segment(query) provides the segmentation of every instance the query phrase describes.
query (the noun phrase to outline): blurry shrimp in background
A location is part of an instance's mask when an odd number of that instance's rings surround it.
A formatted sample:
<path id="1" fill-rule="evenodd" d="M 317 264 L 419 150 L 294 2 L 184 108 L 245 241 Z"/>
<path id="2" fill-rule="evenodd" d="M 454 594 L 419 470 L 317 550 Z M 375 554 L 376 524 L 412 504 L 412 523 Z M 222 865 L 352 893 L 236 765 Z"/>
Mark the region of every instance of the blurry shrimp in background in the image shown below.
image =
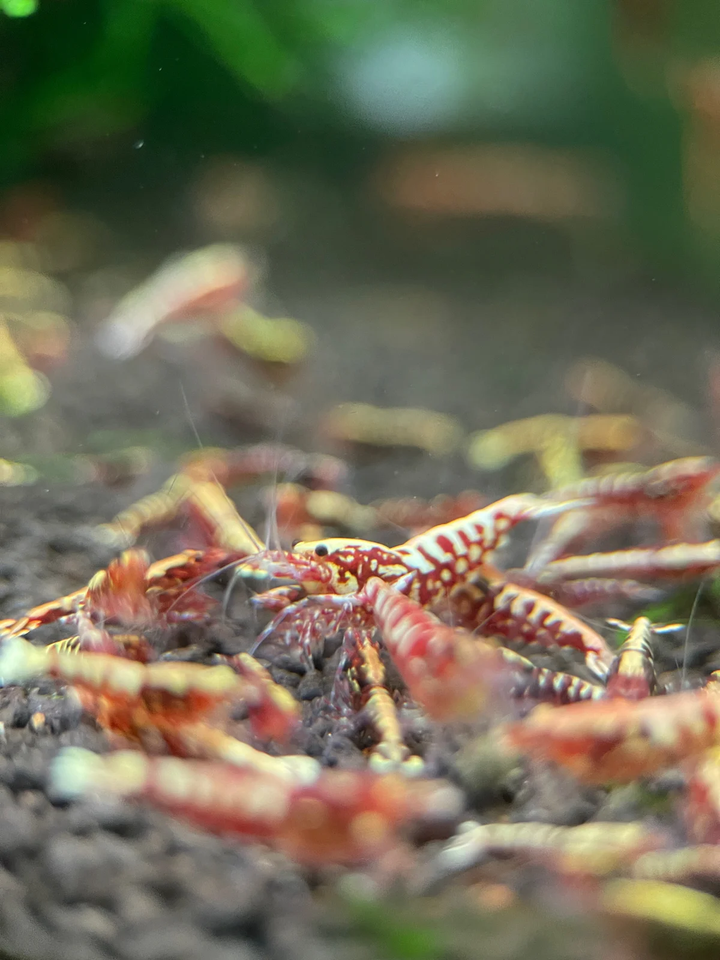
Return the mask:
<path id="1" fill-rule="evenodd" d="M 30 413 L 43 407 L 50 394 L 50 383 L 45 374 L 66 362 L 71 338 L 72 299 L 66 284 L 46 273 L 46 249 L 29 240 L 19 239 L 7 201 L 0 209 L 0 415 L 15 417 Z M 19 220 L 22 207 L 18 195 L 16 213 Z"/>
<path id="2" fill-rule="evenodd" d="M 172 260 L 122 299 L 108 318 L 101 324 L 96 337 L 97 346 L 106 355 L 117 360 L 129 359 L 140 353 L 152 339 L 160 326 L 174 322 L 203 320 L 209 323 L 209 333 L 225 347 L 260 366 L 264 374 L 272 380 L 278 372 L 291 370 L 306 357 L 314 341 L 312 330 L 305 324 L 291 318 L 270 319 L 249 306 L 247 300 L 257 284 L 259 268 L 240 247 L 232 244 L 214 244 Z"/>
<path id="3" fill-rule="evenodd" d="M 677 457 L 699 455 L 705 452 L 697 413 L 686 403 L 677 399 L 666 390 L 637 380 L 623 369 L 597 357 L 580 358 L 573 363 L 566 377 L 566 387 L 570 396 L 581 405 L 604 414 L 628 414 L 634 416 L 645 426 L 659 446 L 665 451 Z"/>
<path id="4" fill-rule="evenodd" d="M 235 245 L 215 244 L 176 259 L 163 266 L 145 282 L 125 296 L 99 329 L 95 340 L 103 353 L 115 359 L 126 359 L 140 353 L 153 337 L 158 327 L 165 323 L 213 315 L 222 312 L 243 298 L 251 286 L 252 272 L 245 254 Z"/>
<path id="5" fill-rule="evenodd" d="M 0 413 L 9 416 L 18 416 L 42 407 L 47 400 L 50 392 L 49 383 L 45 377 L 30 367 L 12 337 L 6 323 L 0 319 Z"/>

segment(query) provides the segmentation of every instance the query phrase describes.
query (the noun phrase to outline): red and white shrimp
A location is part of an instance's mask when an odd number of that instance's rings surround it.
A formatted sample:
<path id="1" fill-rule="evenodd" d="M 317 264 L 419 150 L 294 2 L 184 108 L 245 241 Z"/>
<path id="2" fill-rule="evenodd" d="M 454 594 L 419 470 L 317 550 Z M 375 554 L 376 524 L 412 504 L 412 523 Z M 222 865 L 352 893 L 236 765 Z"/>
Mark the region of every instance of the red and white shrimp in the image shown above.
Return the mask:
<path id="1" fill-rule="evenodd" d="M 656 547 L 638 548 L 574 556 L 552 561 L 543 568 L 539 581 L 543 589 L 549 589 L 557 583 L 568 580 L 584 580 L 590 578 L 602 578 L 646 580 L 664 579 L 677 580 L 696 579 L 720 568 L 720 538 L 700 543 L 685 543 Z"/>
<path id="2" fill-rule="evenodd" d="M 551 761 L 565 768 L 584 783 L 601 784 L 609 781 L 628 782 L 693 758 L 720 742 L 720 697 L 712 691 L 714 685 L 705 689 L 640 700 L 611 699 L 572 704 L 559 707 L 540 705 L 521 721 L 507 725 L 501 736 L 508 746 L 535 759 Z"/>
<path id="3" fill-rule="evenodd" d="M 345 637 L 343 654 L 338 664 L 334 701 L 344 713 L 348 708 L 371 728 L 378 740 L 369 755 L 369 767 L 378 772 L 401 771 L 407 776 L 420 776 L 424 769 L 424 762 L 419 756 L 412 756 L 404 740 L 396 703 L 386 684 L 386 673 L 378 647 L 369 637 L 348 630 Z"/>
<path id="4" fill-rule="evenodd" d="M 508 640 L 521 639 L 527 643 L 536 642 L 544 646 L 560 646 L 571 647 L 582 652 L 588 665 L 597 676 L 604 677 L 613 658 L 612 652 L 603 638 L 588 625 L 550 598 L 531 589 L 511 583 L 504 583 L 501 579 L 488 585 L 486 608 L 481 612 L 478 627 L 486 634 L 499 636 Z"/>
<path id="5" fill-rule="evenodd" d="M 497 650 L 466 632 L 443 624 L 419 604 L 376 576 L 369 580 L 357 599 L 360 604 L 367 606 L 397 669 L 412 696 L 432 718 L 442 721 L 474 719 L 486 712 L 507 685 L 509 674 Z"/>
<path id="6" fill-rule="evenodd" d="M 461 825 L 458 833 L 433 859 L 430 868 L 433 881 L 470 869 L 493 857 L 520 856 L 537 860 L 563 872 L 599 876 L 607 875 L 633 863 L 642 855 L 667 845 L 668 837 L 639 823 L 592 822 L 574 826 L 563 826 L 534 822 L 477 824 L 468 822 Z"/>
<path id="7" fill-rule="evenodd" d="M 720 463 L 708 457 L 688 457 L 671 461 L 649 469 L 591 477 L 557 490 L 548 496 L 561 502 L 568 500 L 588 500 L 587 506 L 557 520 L 549 534 L 527 559 L 526 570 L 536 573 L 552 561 L 566 553 L 580 541 L 614 526 L 643 519 L 653 520 L 660 528 L 662 538 L 671 541 L 699 541 L 707 529 L 707 511 L 713 495 L 712 490 L 720 472 Z"/>
<path id="8" fill-rule="evenodd" d="M 247 653 L 241 653 L 234 656 L 223 658 L 222 662 L 227 663 L 242 679 L 245 688 L 244 699 L 247 705 L 249 719 L 254 735 L 264 742 L 272 740 L 282 743 L 287 741 L 299 724 L 299 706 L 290 692 L 275 682 L 265 668 Z"/>
<path id="9" fill-rule="evenodd" d="M 249 289 L 252 273 L 246 257 L 239 248 L 228 244 L 215 244 L 175 259 L 163 266 L 142 285 L 133 290 L 122 299 L 108 319 L 101 325 L 96 338 L 101 351 L 114 359 L 127 359 L 141 352 L 154 335 L 158 327 L 174 320 L 192 318 L 206 314 L 216 314 L 239 300 Z"/>
<path id="10" fill-rule="evenodd" d="M 657 602 L 665 595 L 663 590 L 637 580 L 627 579 L 593 578 L 554 582 L 546 587 L 541 580 L 538 584 L 531 579 L 529 585 L 541 592 L 545 592 L 564 607 L 574 609 L 604 604 L 613 601 L 627 601 L 634 604 L 648 604 Z M 508 580 L 520 583 L 524 582 L 523 574 L 527 571 L 508 571 L 506 575 Z"/>
<path id="11" fill-rule="evenodd" d="M 505 498 L 455 521 L 435 527 L 395 548 L 365 540 L 334 538 L 296 544 L 291 552 L 268 551 L 249 561 L 246 567 L 294 580 L 308 596 L 304 600 L 300 592 L 289 595 L 282 591 L 281 613 L 260 637 L 259 642 L 273 634 L 283 636 L 291 643 L 301 632 L 311 630 L 311 621 L 331 621 L 335 630 L 342 628 L 344 624 L 332 597 L 356 595 L 373 576 L 397 585 L 401 578 L 406 585 L 402 590 L 425 607 L 450 607 L 461 625 L 474 627 L 474 611 L 466 618 L 451 606 L 453 594 L 470 582 L 474 574 L 487 568 L 515 525 L 521 522 L 572 508 L 575 504 L 548 504 L 532 494 L 520 494 Z M 256 604 L 278 609 L 276 592 L 270 591 L 256 598 Z M 348 614 L 354 608 L 352 604 L 346 608 Z M 290 598 L 296 602 L 289 608 Z"/>
<path id="12" fill-rule="evenodd" d="M 510 686 L 510 695 L 515 699 L 553 703 L 558 705 L 606 698 L 606 691 L 603 686 L 586 681 L 572 674 L 537 666 L 530 660 L 509 648 L 499 648 L 499 652 L 512 671 L 512 680 Z"/>
<path id="13" fill-rule="evenodd" d="M 654 665 L 653 636 L 677 631 L 685 627 L 681 624 L 670 624 L 662 625 L 654 624 L 646 617 L 640 616 L 630 625 L 617 620 L 607 620 L 610 625 L 628 631 L 628 636 L 619 649 L 615 658 L 609 669 L 606 687 L 608 696 L 639 700 L 649 696 L 655 692 L 657 683 Z"/>
<path id="14" fill-rule="evenodd" d="M 278 577 L 288 577 L 300 582 L 308 594 L 355 594 L 370 577 L 379 576 L 387 580 L 393 580 L 411 572 L 415 574 L 412 584 L 412 598 L 426 605 L 445 597 L 455 584 L 466 581 L 473 572 L 493 562 L 495 554 L 507 541 L 510 530 L 520 522 L 555 514 L 575 507 L 576 503 L 550 504 L 531 494 L 519 494 L 505 498 L 455 521 L 434 527 L 394 548 L 362 539 L 329 538 L 319 541 L 297 543 L 290 553 L 269 551 L 257 560 L 262 569 Z"/>
<path id="15" fill-rule="evenodd" d="M 683 812 L 689 835 L 694 842 L 702 844 L 720 844 L 720 748 L 715 747 L 704 754 L 694 768 L 688 780 L 686 794 L 683 804 Z"/>
<path id="16" fill-rule="evenodd" d="M 5 642 L 0 652 L 0 680 L 3 685 L 20 684 L 32 677 L 46 675 L 71 685 L 84 688 L 109 700 L 131 704 L 143 702 L 151 709 L 166 716 L 195 720 L 205 715 L 221 702 L 242 698 L 248 687 L 228 665 L 210 666 L 180 662 L 161 662 L 148 664 L 101 653 L 64 652 L 53 645 L 43 647 L 35 646 L 19 637 Z"/>
<path id="17" fill-rule="evenodd" d="M 242 661 L 243 677 L 226 664 L 211 666 L 180 662 L 161 662 L 148 665 L 108 654 L 79 652 L 66 644 L 37 647 L 20 638 L 12 638 L 0 650 L 0 682 L 4 685 L 19 684 L 34 676 L 49 676 L 74 687 L 85 710 L 93 715 L 104 730 L 154 750 L 160 745 L 181 756 L 215 757 L 240 765 L 273 770 L 278 767 L 277 758 L 269 757 L 207 723 L 219 710 L 240 702 L 247 704 L 251 731 L 261 740 L 286 740 L 299 724 L 300 714 L 299 706 L 290 693 L 274 683 L 261 666 L 245 656 Z M 287 765 L 284 759 L 278 768 L 283 771 Z"/>
<path id="18" fill-rule="evenodd" d="M 250 769 L 241 769 L 226 764 L 144 756 L 138 752 L 121 751 L 104 757 L 78 748 L 65 748 L 54 761 L 51 774 L 52 789 L 56 796 L 68 799 L 89 793 L 107 793 L 147 801 L 155 806 L 207 830 L 271 844 L 301 862 L 320 865 L 360 863 L 381 854 L 397 841 L 399 831 L 414 821 L 455 818 L 461 810 L 458 791 L 442 781 L 410 781 L 402 777 L 362 771 L 313 770 L 309 776 L 284 779 Z"/>
<path id="19" fill-rule="evenodd" d="M 106 570 L 98 572 L 86 586 L 66 596 L 33 608 L 20 618 L 0 623 L 0 636 L 4 639 L 24 635 L 41 626 L 60 621 L 85 617 L 88 621 L 134 628 L 159 627 L 188 620 L 203 621 L 214 601 L 194 589 L 210 575 L 241 559 L 243 554 L 218 548 L 204 550 L 187 550 L 151 564 L 145 551 L 132 548 L 111 562 Z"/>
<path id="20" fill-rule="evenodd" d="M 575 484 L 552 491 L 551 498 L 563 502 L 569 500 L 590 500 L 589 505 L 584 508 L 584 515 L 593 528 L 604 528 L 610 523 L 641 518 L 651 518 L 657 521 L 666 540 L 689 540 L 695 535 L 713 495 L 712 486 L 720 473 L 720 462 L 708 457 L 687 457 L 673 460 L 645 470 L 608 474 L 584 479 Z"/>
<path id="21" fill-rule="evenodd" d="M 281 444 L 265 443 L 233 449 L 210 448 L 190 453 L 182 458 L 179 471 L 169 478 L 160 490 L 142 498 L 120 513 L 109 523 L 100 525 L 96 531 L 102 539 L 118 546 L 131 546 L 143 531 L 170 522 L 179 515 L 192 529 L 186 533 L 187 541 L 197 547 L 208 545 L 243 550 L 248 554 L 264 547 L 254 530 L 240 517 L 225 492 L 226 487 L 256 481 L 266 476 L 288 476 L 300 480 L 311 489 L 299 488 L 305 495 L 334 491 L 347 479 L 348 467 L 341 459 L 321 454 L 309 454 Z"/>
<path id="22" fill-rule="evenodd" d="M 193 479 L 182 472 L 172 476 L 160 490 L 141 499 L 121 513 L 110 523 L 100 525 L 96 531 L 99 538 L 112 545 L 125 547 L 134 544 L 143 530 L 165 524 L 181 516 L 184 523 L 183 541 L 204 548 L 224 549 L 235 553 L 238 559 L 264 549 L 264 544 L 253 529 L 239 514 L 224 489 L 213 479 Z"/>

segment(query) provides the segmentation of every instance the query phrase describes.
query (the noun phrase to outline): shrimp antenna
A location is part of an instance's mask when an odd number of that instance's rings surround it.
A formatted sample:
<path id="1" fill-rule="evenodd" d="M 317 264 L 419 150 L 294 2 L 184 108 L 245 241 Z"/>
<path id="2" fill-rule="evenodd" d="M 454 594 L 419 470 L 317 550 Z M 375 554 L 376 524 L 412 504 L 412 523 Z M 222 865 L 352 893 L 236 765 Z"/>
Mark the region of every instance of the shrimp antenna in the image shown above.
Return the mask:
<path id="1" fill-rule="evenodd" d="M 705 585 L 706 581 L 702 580 L 699 585 L 690 613 L 688 620 L 683 650 L 683 656 L 681 678 L 681 689 L 685 687 L 689 647 L 689 643 L 692 624 L 696 614 L 700 598 Z"/>
<path id="2" fill-rule="evenodd" d="M 204 584 L 212 581 L 219 575 L 226 571 L 234 568 L 238 569 L 252 561 L 259 555 L 256 552 L 241 560 L 232 561 L 207 574 L 190 585 L 178 595 L 168 607 L 166 612 L 170 612 L 182 598 L 189 592 Z"/>
<path id="3" fill-rule="evenodd" d="M 229 608 L 233 593 L 236 587 L 237 582 L 240 578 L 240 570 L 252 559 L 254 559 L 267 552 L 268 548 L 266 544 L 260 539 L 250 525 L 240 518 L 248 533 L 251 534 L 251 540 L 257 548 L 256 553 L 252 554 L 244 560 L 234 564 L 230 564 L 220 570 L 227 569 L 234 566 L 233 572 L 226 588 L 224 592 L 222 606 L 222 617 L 229 620 Z"/>
<path id="4" fill-rule="evenodd" d="M 205 582 L 209 581 L 225 570 L 236 567 L 223 597 L 222 612 L 223 617 L 227 619 L 229 603 L 236 581 L 239 577 L 238 570 L 251 558 L 246 558 L 245 562 L 228 564 L 202 579 L 187 590 L 193 589 Z M 237 519 L 251 544 L 256 548 L 256 555 L 266 550 L 266 545 L 251 526 L 239 513 Z M 196 440 L 199 449 L 203 451 L 204 447 L 195 423 L 183 383 L 180 381 L 179 385 L 187 418 Z M 212 478 L 216 485 L 225 493 L 225 491 L 213 471 Z M 183 591 L 173 603 L 170 608 L 188 591 Z"/>
<path id="5" fill-rule="evenodd" d="M 275 630 L 291 612 L 291 607 L 286 607 L 284 611 L 277 618 L 273 618 L 272 622 L 259 634 L 249 652 L 250 656 L 255 656 L 256 652 L 265 642 Z"/>
<path id="6" fill-rule="evenodd" d="M 277 491 L 282 464 L 282 454 L 280 454 L 275 462 L 266 518 L 266 525 L 265 534 L 267 543 L 279 550 L 282 550 L 278 525 L 277 522 Z"/>
<path id="7" fill-rule="evenodd" d="M 252 538 L 258 549 L 258 554 L 265 552 L 274 544 L 278 552 L 283 552 L 277 522 L 277 493 L 278 479 L 281 468 L 283 454 L 280 452 L 275 463 L 273 482 L 271 488 L 270 500 L 266 519 L 265 544 L 252 530 Z M 234 571 L 223 596 L 222 612 L 223 618 L 229 618 L 229 609 L 233 594 L 240 576 L 241 565 Z M 249 528 L 249 525 L 241 518 L 244 525 Z"/>

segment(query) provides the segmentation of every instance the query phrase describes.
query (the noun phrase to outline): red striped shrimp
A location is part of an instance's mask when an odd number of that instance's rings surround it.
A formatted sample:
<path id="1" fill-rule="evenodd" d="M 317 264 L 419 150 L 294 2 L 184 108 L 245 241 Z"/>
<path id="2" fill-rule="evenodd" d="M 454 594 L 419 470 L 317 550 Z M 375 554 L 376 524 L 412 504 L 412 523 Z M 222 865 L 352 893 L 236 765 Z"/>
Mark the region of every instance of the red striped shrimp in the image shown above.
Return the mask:
<path id="1" fill-rule="evenodd" d="M 146 552 L 133 547 L 111 562 L 106 570 L 98 572 L 86 586 L 66 596 L 32 608 L 22 618 L 2 622 L 2 639 L 24 635 L 44 625 L 83 616 L 105 623 L 118 623 L 127 627 L 156 627 L 184 621 L 205 619 L 213 601 L 195 589 L 209 576 L 242 559 L 237 553 L 218 548 L 204 550 L 187 550 L 151 564 Z"/>
<path id="2" fill-rule="evenodd" d="M 560 646 L 571 647 L 583 653 L 588 667 L 598 676 L 604 678 L 613 655 L 605 640 L 592 628 L 552 599 L 531 589 L 511 583 L 506 583 L 501 580 L 488 584 L 486 612 L 481 612 L 478 627 L 486 634 L 499 636 L 509 640 L 520 639 L 527 643 L 537 642 L 544 646 Z"/>
<path id="3" fill-rule="evenodd" d="M 400 831 L 411 822 L 439 818 L 454 819 L 460 811 L 460 798 L 456 789 L 441 781 L 411 781 L 393 774 L 381 775 L 366 771 L 313 770 L 309 776 L 284 779 L 251 769 L 243 769 L 220 763 L 145 756 L 136 752 L 122 751 L 104 757 L 78 748 L 66 748 L 54 760 L 50 780 L 55 795 L 67 799 L 90 793 L 111 794 L 145 801 L 208 831 L 269 843 L 300 862 L 317 865 L 361 863 L 379 856 L 396 842 Z"/>
<path id="4" fill-rule="evenodd" d="M 0 651 L 0 679 L 3 685 L 19 684 L 34 676 L 47 675 L 70 685 L 84 687 L 108 699 L 131 703 L 143 701 L 162 714 L 195 719 L 204 715 L 219 703 L 233 697 L 240 699 L 247 686 L 228 665 L 208 667 L 196 663 L 166 662 L 148 664 L 101 653 L 66 653 L 54 646 L 38 647 L 18 637 L 5 643 Z"/>
<path id="5" fill-rule="evenodd" d="M 430 872 L 434 881 L 472 868 L 493 857 L 519 856 L 539 861 L 563 872 L 603 876 L 632 864 L 642 855 L 667 845 L 668 837 L 639 823 L 590 822 L 574 826 L 558 826 L 546 823 L 531 822 L 483 824 L 468 822 L 461 825 L 457 835 L 441 849 L 431 863 Z"/>
<path id="6" fill-rule="evenodd" d="M 619 649 L 615 658 L 609 669 L 606 686 L 608 697 L 622 697 L 626 699 L 642 699 L 651 695 L 655 692 L 657 684 L 654 665 L 653 636 L 676 631 L 684 628 L 684 624 L 654 624 L 646 617 L 640 616 L 631 625 L 612 619 L 607 620 L 610 625 L 628 632 L 628 636 Z"/>
<path id="7" fill-rule="evenodd" d="M 705 753 L 694 768 L 688 780 L 687 789 L 683 804 L 683 815 L 692 841 L 701 844 L 720 844 L 720 749 L 716 746 Z"/>
<path id="8" fill-rule="evenodd" d="M 535 759 L 551 761 L 561 766 L 585 783 L 630 782 L 639 777 L 647 776 L 697 756 L 710 747 L 720 743 L 720 697 L 712 691 L 714 684 L 708 688 L 635 701 L 618 698 L 578 703 L 557 707 L 541 704 L 523 720 L 507 725 L 501 736 L 509 747 Z"/>
<path id="9" fill-rule="evenodd" d="M 527 569 L 536 572 L 553 560 L 567 552 L 579 541 L 616 525 L 650 518 L 659 525 L 663 539 L 673 541 L 701 540 L 703 530 L 707 528 L 707 510 L 712 498 L 712 488 L 720 472 L 720 463 L 709 457 L 688 457 L 671 461 L 649 469 L 590 477 L 552 492 L 548 497 L 561 502 L 569 500 L 588 500 L 588 506 L 570 515 L 559 518 L 550 533 L 528 559 Z"/>
<path id="10" fill-rule="evenodd" d="M 239 515 L 225 492 L 225 488 L 258 480 L 263 477 L 281 474 L 299 479 L 311 489 L 300 488 L 305 494 L 331 492 L 347 480 L 348 468 L 343 461 L 327 455 L 305 453 L 292 447 L 274 443 L 265 443 L 233 449 L 209 448 L 186 455 L 181 461 L 179 471 L 171 476 L 159 490 L 142 498 L 124 510 L 111 521 L 98 527 L 97 532 L 102 539 L 117 546 L 131 546 L 144 530 L 166 524 L 179 516 L 195 525 L 191 533 L 200 539 L 194 546 L 211 545 L 236 549 L 251 553 L 264 548 L 256 533 Z"/>
<path id="11" fill-rule="evenodd" d="M 121 733 L 125 722 L 128 736 L 138 724 L 136 709 L 143 710 L 148 727 L 151 723 L 179 726 L 198 723 L 222 705 L 243 701 L 247 703 L 251 730 L 261 739 L 286 739 L 299 723 L 299 706 L 289 693 L 275 684 L 260 665 L 245 656 L 240 663 L 241 675 L 226 664 L 211 666 L 180 662 L 162 662 L 146 664 L 103 653 L 70 652 L 56 645 L 37 647 L 18 637 L 5 643 L 0 652 L 0 682 L 4 685 L 19 684 L 34 676 L 46 675 L 86 692 L 106 720 L 104 725 Z"/>
<path id="12" fill-rule="evenodd" d="M 338 665 L 334 702 L 344 711 L 348 708 L 370 727 L 378 740 L 369 755 L 369 767 L 378 772 L 400 771 L 407 776 L 420 776 L 424 769 L 424 762 L 419 756 L 412 756 L 404 740 L 396 703 L 386 684 L 386 673 L 377 644 L 365 635 L 357 635 L 353 630 L 346 632 L 343 653 Z M 345 696 L 338 693 L 347 690 Z"/>
<path id="13" fill-rule="evenodd" d="M 698 456 L 673 460 L 645 470 L 608 474 L 584 479 L 573 485 L 556 490 L 549 496 L 558 501 L 586 499 L 592 502 L 585 508 L 585 514 L 594 526 L 606 526 L 608 522 L 645 517 L 653 518 L 660 524 L 663 538 L 667 540 L 686 540 L 692 537 L 698 524 L 702 519 L 713 494 L 711 488 L 720 473 L 720 462 L 708 457 Z"/>
<path id="14" fill-rule="evenodd" d="M 260 637 L 258 643 L 275 633 L 292 643 L 312 620 L 332 620 L 335 631 L 343 626 L 337 605 L 329 598 L 357 594 L 372 576 L 392 583 L 412 574 L 405 582 L 407 595 L 426 607 L 449 607 L 462 625 L 473 627 L 473 616 L 463 617 L 461 611 L 452 608 L 453 593 L 468 584 L 475 573 L 486 568 L 507 540 L 511 529 L 520 522 L 572 509 L 576 504 L 548 504 L 532 494 L 520 494 L 505 498 L 455 521 L 435 527 L 394 548 L 361 539 L 328 538 L 321 541 L 297 543 L 291 552 L 268 551 L 249 561 L 246 567 L 294 580 L 308 597 L 304 600 L 299 591 L 291 609 L 288 605 Z M 271 591 L 256 598 L 257 605 L 275 604 L 275 594 Z"/>
<path id="15" fill-rule="evenodd" d="M 586 579 L 559 581 L 545 587 L 542 582 L 528 584 L 541 592 L 545 592 L 565 607 L 574 609 L 603 604 L 617 600 L 626 601 L 635 604 L 648 604 L 657 602 L 665 595 L 663 590 L 632 579 L 590 578 Z M 523 580 L 515 580 L 516 571 L 508 571 L 507 579 L 517 583 Z"/>
<path id="16" fill-rule="evenodd" d="M 127 359 L 141 352 L 162 324 L 176 320 L 216 313 L 239 300 L 248 290 L 251 280 L 251 271 L 246 257 L 239 248 L 228 244 L 215 244 L 172 260 L 163 266 L 145 282 L 126 295 L 99 329 L 96 338 L 100 351 L 114 359 Z"/>
<path id="17" fill-rule="evenodd" d="M 606 698 L 606 691 L 604 687 L 584 680 L 572 674 L 537 666 L 529 659 L 508 648 L 499 648 L 499 653 L 512 670 L 512 680 L 510 686 L 510 695 L 515 699 L 546 702 L 558 705 Z"/>
<path id="18" fill-rule="evenodd" d="M 584 580 L 590 578 L 612 578 L 644 580 L 666 579 L 677 580 L 695 579 L 720 568 L 720 538 L 701 543 L 673 544 L 667 546 L 638 548 L 574 556 L 551 561 L 543 569 L 538 581 L 543 589 L 549 589 L 557 583 L 568 580 Z"/>
<path id="19" fill-rule="evenodd" d="M 246 689 L 244 696 L 248 711 L 248 715 L 254 735 L 263 741 L 286 742 L 298 726 L 300 718 L 298 703 L 287 689 L 274 682 L 266 669 L 256 660 L 247 653 L 241 653 L 234 656 L 223 658 L 221 662 L 226 663 L 234 669 L 242 680 Z"/>
<path id="20" fill-rule="evenodd" d="M 507 684 L 509 673 L 496 649 L 464 631 L 444 625 L 422 606 L 379 578 L 375 577 L 369 580 L 357 599 L 358 604 L 367 605 L 397 670 L 412 696 L 434 720 L 446 721 L 474 719 L 490 709 Z"/>

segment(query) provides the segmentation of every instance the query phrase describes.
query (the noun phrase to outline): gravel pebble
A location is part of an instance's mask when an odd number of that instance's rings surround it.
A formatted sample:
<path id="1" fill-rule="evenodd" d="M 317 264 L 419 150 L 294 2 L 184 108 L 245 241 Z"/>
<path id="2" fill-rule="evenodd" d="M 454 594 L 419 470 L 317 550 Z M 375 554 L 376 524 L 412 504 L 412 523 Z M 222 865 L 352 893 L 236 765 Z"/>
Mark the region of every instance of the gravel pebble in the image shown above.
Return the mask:
<path id="1" fill-rule="evenodd" d="M 297 688 L 297 695 L 300 700 L 305 701 L 313 700 L 322 695 L 323 691 L 322 675 L 316 672 L 312 672 L 306 674 L 300 681 Z"/>
<path id="2" fill-rule="evenodd" d="M 199 926 L 211 933 L 222 935 L 245 930 L 260 917 L 263 900 L 263 889 L 256 876 L 251 872 L 238 869 L 227 875 L 218 877 L 207 876 L 202 878 L 193 886 L 190 901 L 187 905 Z"/>
<path id="3" fill-rule="evenodd" d="M 135 928 L 155 920 L 165 912 L 165 907 L 160 897 L 147 887 L 140 885 L 130 885 L 116 889 L 115 894 L 115 912 L 120 921 L 129 929 Z"/>
<path id="4" fill-rule="evenodd" d="M 203 960 L 211 943 L 194 927 L 176 915 L 149 923 L 139 928 L 123 933 L 117 938 L 114 947 L 120 957 L 126 960 Z"/>
<path id="5" fill-rule="evenodd" d="M 13 894 L 4 890 L 0 900 L 0 948 L 11 956 L 30 957 L 34 960 L 63 960 L 70 955 L 68 950 L 69 944 L 58 942 L 58 938 L 47 931 L 26 907 L 18 893 Z"/>
<path id="6" fill-rule="evenodd" d="M 118 798 L 94 798 L 87 813 L 92 822 L 103 829 L 124 838 L 131 839 L 141 837 L 147 828 L 147 817 L 145 811 L 140 805 L 126 802 Z"/>
<path id="7" fill-rule="evenodd" d="M 120 881 L 120 872 L 136 859 L 135 849 L 117 839 L 102 834 L 92 839 L 61 834 L 52 838 L 43 852 L 43 861 L 50 879 L 57 887 L 63 899 L 69 902 L 84 900 L 91 903 L 107 903 L 112 900 L 116 886 Z"/>
<path id="8" fill-rule="evenodd" d="M 270 921 L 266 933 L 268 949 L 273 960 L 336 960 L 334 952 L 312 935 L 309 924 L 298 921 L 292 921 L 286 918 L 277 918 Z"/>
<path id="9" fill-rule="evenodd" d="M 336 766 L 340 765 L 347 768 L 359 769 L 363 767 L 366 761 L 362 752 L 350 737 L 341 735 L 333 735 L 327 739 L 322 755 L 322 764 L 329 766 Z"/>
<path id="10" fill-rule="evenodd" d="M 198 960 L 259 960 L 264 954 L 246 942 L 222 938 L 214 938 L 203 946 L 202 956 Z"/>
<path id="11" fill-rule="evenodd" d="M 42 841 L 37 822 L 33 812 L 11 803 L 3 806 L 0 818 L 0 859 L 5 861 L 20 854 L 28 854 L 38 849 Z"/>
<path id="12" fill-rule="evenodd" d="M 269 671 L 273 680 L 278 683 L 292 690 L 297 690 L 302 680 L 302 674 L 292 671 L 279 668 L 276 666 L 270 666 Z"/>
<path id="13" fill-rule="evenodd" d="M 59 933 L 72 936 L 79 934 L 98 941 L 106 946 L 112 946 L 118 934 L 118 921 L 109 912 L 86 904 L 74 906 L 47 904 L 43 912 L 45 920 Z"/>

